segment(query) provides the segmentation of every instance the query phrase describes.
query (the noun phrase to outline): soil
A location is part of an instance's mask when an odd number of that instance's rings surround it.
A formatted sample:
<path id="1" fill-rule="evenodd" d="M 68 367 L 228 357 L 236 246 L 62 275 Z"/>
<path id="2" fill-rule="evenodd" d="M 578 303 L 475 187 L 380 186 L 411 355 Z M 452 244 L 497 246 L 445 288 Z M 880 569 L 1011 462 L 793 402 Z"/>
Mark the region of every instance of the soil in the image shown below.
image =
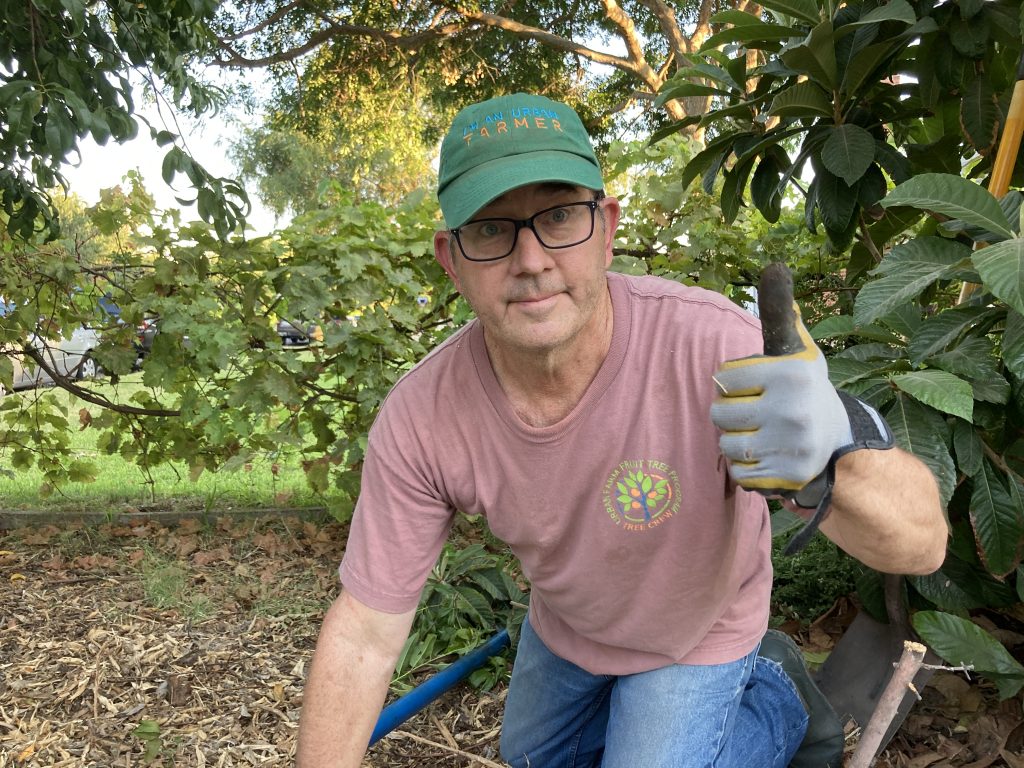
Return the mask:
<path id="1" fill-rule="evenodd" d="M 0 533 L 0 766 L 293 766 L 303 683 L 324 611 L 337 592 L 336 568 L 342 553 L 346 529 L 338 523 L 277 516 L 270 518 L 187 519 L 171 526 L 155 521 L 23 528 Z M 991 686 L 954 673 L 938 671 L 890 746 L 876 764 L 881 768 L 1024 767 L 1024 716 L 1019 698 L 998 702 Z M 503 766 L 497 748 L 505 689 L 480 692 L 461 685 L 373 746 L 363 764 L 372 768 L 440 766 Z M 811 627 L 783 626 L 811 653 L 828 650 L 850 615 L 843 602 Z M 858 734 L 850 733 L 848 749 L 852 751 Z"/>

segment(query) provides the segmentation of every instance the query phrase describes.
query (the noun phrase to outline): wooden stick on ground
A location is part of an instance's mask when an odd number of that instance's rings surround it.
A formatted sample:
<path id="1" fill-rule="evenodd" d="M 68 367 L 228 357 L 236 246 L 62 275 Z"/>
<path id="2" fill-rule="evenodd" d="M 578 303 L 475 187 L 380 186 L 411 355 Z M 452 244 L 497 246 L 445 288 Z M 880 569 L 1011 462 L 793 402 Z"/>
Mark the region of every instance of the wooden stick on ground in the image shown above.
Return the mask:
<path id="1" fill-rule="evenodd" d="M 384 738 L 392 738 L 396 737 L 409 739 L 428 746 L 466 758 L 471 759 L 479 763 L 486 768 L 503 768 L 503 766 L 496 763 L 481 756 L 477 755 L 433 741 L 409 732 L 400 730 L 394 730 Z"/>
<path id="2" fill-rule="evenodd" d="M 921 667 L 928 648 L 920 643 L 905 640 L 903 654 L 873 713 L 858 742 L 857 747 L 847 768 L 868 768 L 872 764 L 884 736 L 897 713 L 899 707 L 908 691 L 913 691 L 912 681 Z"/>

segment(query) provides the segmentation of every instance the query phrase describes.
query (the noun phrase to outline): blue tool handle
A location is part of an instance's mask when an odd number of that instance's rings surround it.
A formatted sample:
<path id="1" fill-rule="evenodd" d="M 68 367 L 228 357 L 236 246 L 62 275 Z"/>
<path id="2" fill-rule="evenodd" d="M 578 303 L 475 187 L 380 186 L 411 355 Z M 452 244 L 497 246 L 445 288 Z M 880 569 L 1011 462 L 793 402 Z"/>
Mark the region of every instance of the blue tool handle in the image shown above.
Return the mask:
<path id="1" fill-rule="evenodd" d="M 502 630 L 481 646 L 437 673 L 383 709 L 368 744 L 372 745 L 429 704 L 486 662 L 490 657 L 495 655 L 509 645 L 510 638 L 507 630 Z"/>

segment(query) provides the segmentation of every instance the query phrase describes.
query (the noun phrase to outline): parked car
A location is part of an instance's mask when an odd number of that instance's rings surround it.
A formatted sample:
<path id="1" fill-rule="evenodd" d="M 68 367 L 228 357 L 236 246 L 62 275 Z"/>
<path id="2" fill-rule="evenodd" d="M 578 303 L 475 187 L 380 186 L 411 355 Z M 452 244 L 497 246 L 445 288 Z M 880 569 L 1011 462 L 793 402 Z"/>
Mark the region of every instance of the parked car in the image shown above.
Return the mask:
<path id="1" fill-rule="evenodd" d="M 92 355 L 93 350 L 99 345 L 99 337 L 97 331 L 91 328 L 80 327 L 75 329 L 70 338 L 55 340 L 42 338 L 33 334 L 29 342 L 34 349 L 38 350 L 49 368 L 61 376 L 79 380 L 95 378 L 101 375 L 102 371 Z M 54 379 L 29 357 L 15 350 L 4 350 L 14 369 L 12 386 L 15 391 L 53 383 Z"/>
<path id="2" fill-rule="evenodd" d="M 283 346 L 294 347 L 304 347 L 310 344 L 311 338 L 321 342 L 323 337 L 322 331 L 318 325 L 314 324 L 309 324 L 304 327 L 283 319 L 278 321 L 276 328 L 276 332 L 282 340 Z"/>
<path id="3" fill-rule="evenodd" d="M 152 348 L 154 338 L 159 331 L 158 326 L 158 319 L 155 317 L 144 318 L 141 324 L 137 326 L 136 331 L 135 349 L 136 351 L 136 368 L 140 367 L 144 358 L 148 355 Z"/>
<path id="4" fill-rule="evenodd" d="M 103 373 L 91 353 L 99 344 L 99 334 L 95 329 L 83 326 L 75 329 L 69 338 L 46 338 L 33 333 L 27 343 L 40 353 L 47 367 L 60 376 L 76 379 L 95 378 Z M 12 389 L 17 390 L 53 383 L 54 379 L 30 357 L 24 354 L 20 348 L 7 347 L 0 350 L 11 362 L 13 369 Z M 0 319 L 15 311 L 15 303 L 0 299 Z M 0 384 L 0 395 L 4 390 Z"/>

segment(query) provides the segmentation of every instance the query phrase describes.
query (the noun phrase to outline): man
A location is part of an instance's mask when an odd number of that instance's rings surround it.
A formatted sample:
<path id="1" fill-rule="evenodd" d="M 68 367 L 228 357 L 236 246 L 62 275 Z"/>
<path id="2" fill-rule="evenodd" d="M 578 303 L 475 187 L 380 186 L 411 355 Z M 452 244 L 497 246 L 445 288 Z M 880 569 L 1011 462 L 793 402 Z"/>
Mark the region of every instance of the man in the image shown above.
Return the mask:
<path id="1" fill-rule="evenodd" d="M 299 743 L 301 768 L 359 765 L 427 576 L 442 546 L 455 510 L 482 515 L 519 558 L 532 588 L 503 721 L 502 757 L 515 767 L 780 766 L 792 765 L 834 766 L 843 743 L 836 719 L 810 681 L 793 646 L 766 630 L 771 583 L 770 530 L 764 497 L 738 486 L 797 491 L 800 504 L 829 513 L 820 528 L 844 549 L 876 569 L 924 574 L 940 567 L 947 533 L 933 477 L 916 458 L 886 446 L 887 430 L 871 409 L 841 400 L 829 383 L 820 353 L 803 331 L 804 350 L 783 358 L 763 358 L 758 322 L 718 294 L 650 277 L 632 278 L 607 272 L 620 211 L 617 199 L 604 195 L 600 168 L 579 118 L 569 107 L 535 95 L 515 94 L 468 107 L 457 116 L 440 152 L 439 199 L 447 228 L 435 234 L 435 256 L 478 316 L 403 377 L 384 402 L 369 438 L 361 492 L 340 574 L 344 589 L 326 615 L 305 692 Z"/>

